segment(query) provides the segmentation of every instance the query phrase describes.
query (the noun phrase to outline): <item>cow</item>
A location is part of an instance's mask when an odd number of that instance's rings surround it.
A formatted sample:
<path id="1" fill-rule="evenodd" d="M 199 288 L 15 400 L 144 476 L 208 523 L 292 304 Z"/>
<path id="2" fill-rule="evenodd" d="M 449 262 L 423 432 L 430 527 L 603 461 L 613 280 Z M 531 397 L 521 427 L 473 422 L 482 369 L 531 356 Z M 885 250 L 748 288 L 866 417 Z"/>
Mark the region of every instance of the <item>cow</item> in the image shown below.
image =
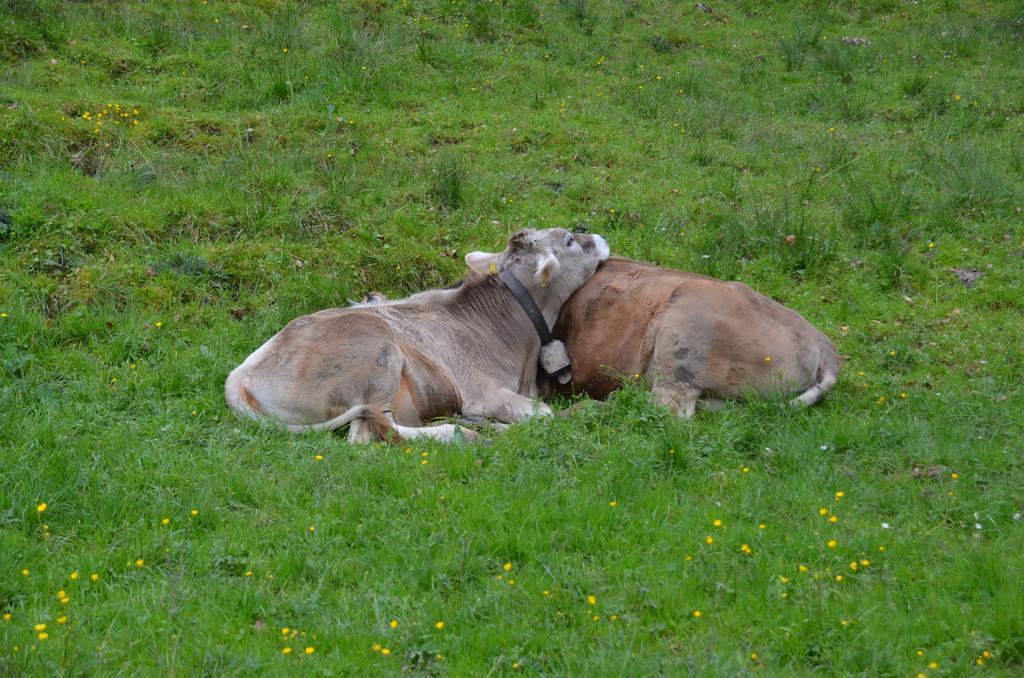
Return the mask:
<path id="1" fill-rule="evenodd" d="M 642 378 L 651 388 L 654 400 L 685 419 L 693 415 L 698 402 L 715 409 L 725 400 L 741 400 L 754 395 L 799 394 L 790 401 L 796 405 L 812 405 L 833 387 L 842 364 L 839 355 L 831 340 L 795 312 L 737 281 L 727 282 L 692 273 L 666 269 L 616 256 L 603 262 L 595 273 L 563 306 L 552 334 L 565 343 L 573 367 L 570 384 L 541 374 L 540 394 L 583 393 L 602 400 L 631 378 Z"/>
<path id="2" fill-rule="evenodd" d="M 451 441 L 459 430 L 454 424 L 425 425 L 436 418 L 459 416 L 510 423 L 536 415 L 551 415 L 551 408 L 537 400 L 536 373 L 542 346 L 536 323 L 552 325 L 563 302 L 594 273 L 599 263 L 609 256 L 609 248 L 602 236 L 578 234 L 557 228 L 520 231 L 509 238 L 505 251 L 498 253 L 471 252 L 464 258 L 471 272 L 463 282 L 450 288 L 424 291 L 405 299 L 324 310 L 292 320 L 230 373 L 224 385 L 227 402 L 236 413 L 261 421 L 277 422 L 293 432 L 336 430 L 348 425 L 348 441 L 355 443 L 423 437 Z"/>

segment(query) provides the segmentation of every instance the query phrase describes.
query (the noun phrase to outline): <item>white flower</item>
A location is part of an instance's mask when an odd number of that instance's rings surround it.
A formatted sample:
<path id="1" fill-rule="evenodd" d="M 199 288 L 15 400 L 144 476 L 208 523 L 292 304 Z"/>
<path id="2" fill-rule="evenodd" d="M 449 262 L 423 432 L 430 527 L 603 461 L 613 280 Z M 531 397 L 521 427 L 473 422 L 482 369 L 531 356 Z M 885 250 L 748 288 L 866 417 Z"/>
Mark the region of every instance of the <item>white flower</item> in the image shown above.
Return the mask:
<path id="1" fill-rule="evenodd" d="M 828 445 L 827 444 L 823 444 L 819 447 L 822 451 L 826 451 L 828 449 Z"/>
<path id="2" fill-rule="evenodd" d="M 1022 516 L 1023 515 L 1019 512 L 1015 512 L 1012 517 L 1016 521 L 1017 521 L 1021 520 Z"/>
<path id="3" fill-rule="evenodd" d="M 974 526 L 976 530 L 979 530 L 983 529 L 981 524 L 976 522 Z"/>
<path id="4" fill-rule="evenodd" d="M 890 529 L 890 525 L 886 522 L 882 522 L 881 525 L 882 529 Z"/>

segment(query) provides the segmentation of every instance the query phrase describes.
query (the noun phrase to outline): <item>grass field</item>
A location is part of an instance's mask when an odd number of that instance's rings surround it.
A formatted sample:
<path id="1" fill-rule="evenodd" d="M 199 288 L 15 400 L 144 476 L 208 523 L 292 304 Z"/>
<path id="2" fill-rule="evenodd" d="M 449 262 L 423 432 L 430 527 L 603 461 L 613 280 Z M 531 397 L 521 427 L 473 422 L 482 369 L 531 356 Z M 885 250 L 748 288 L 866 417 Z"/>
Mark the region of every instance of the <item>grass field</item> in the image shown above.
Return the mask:
<path id="1" fill-rule="evenodd" d="M 0 613 L 0 675 L 315 675 L 434 674 L 713 675 L 1020 675 L 1024 670 L 1024 389 L 1022 385 L 1024 230 L 1024 10 L 1018 2 L 710 2 L 710 12 L 669 0 L 448 0 L 79 2 L 0 0 Z M 630 386 L 603 408 L 588 403 L 568 418 L 525 424 L 480 445 L 351 446 L 332 434 L 297 436 L 234 419 L 221 390 L 226 373 L 291 318 L 379 289 L 394 297 L 459 279 L 466 250 L 500 248 L 510 231 L 525 226 L 587 226 L 608 239 L 614 253 L 744 282 L 794 308 L 832 337 L 847 360 L 837 389 L 819 406 L 798 412 L 770 399 L 678 421 Z M 968 288 L 953 269 L 975 269 L 983 275 Z"/>

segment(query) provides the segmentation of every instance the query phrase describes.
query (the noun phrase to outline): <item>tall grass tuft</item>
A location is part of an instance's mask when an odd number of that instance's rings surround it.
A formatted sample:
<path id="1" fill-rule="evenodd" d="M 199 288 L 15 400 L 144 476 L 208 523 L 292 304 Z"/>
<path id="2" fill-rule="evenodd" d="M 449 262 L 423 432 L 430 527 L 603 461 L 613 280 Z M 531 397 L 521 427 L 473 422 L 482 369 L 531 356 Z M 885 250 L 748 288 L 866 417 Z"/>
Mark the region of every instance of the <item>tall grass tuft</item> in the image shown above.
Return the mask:
<path id="1" fill-rule="evenodd" d="M 860 246 L 882 248 L 889 252 L 899 249 L 901 242 L 900 231 L 903 219 L 909 215 L 913 207 L 914 192 L 913 179 L 890 177 L 889 181 L 877 184 L 869 180 L 864 180 L 850 173 L 840 173 L 843 195 L 843 224 Z"/>
<path id="2" fill-rule="evenodd" d="M 808 58 L 818 46 L 825 27 L 825 21 L 820 21 L 816 24 L 798 27 L 792 35 L 784 36 L 778 40 L 778 47 L 785 62 L 786 71 L 796 71 L 803 67 Z"/>
<path id="3" fill-rule="evenodd" d="M 989 211 L 999 211 L 1013 202 L 1020 193 L 1018 186 L 1008 180 L 1000 170 L 1001 165 L 985 147 L 970 139 L 946 146 L 942 151 L 938 161 L 934 164 L 936 176 L 944 196 L 944 202 L 950 209 Z"/>
<path id="4" fill-rule="evenodd" d="M 455 211 L 464 203 L 464 193 L 465 171 L 459 157 L 451 151 L 443 150 L 437 155 L 432 172 L 432 182 L 430 194 L 438 209 L 445 213 Z"/>

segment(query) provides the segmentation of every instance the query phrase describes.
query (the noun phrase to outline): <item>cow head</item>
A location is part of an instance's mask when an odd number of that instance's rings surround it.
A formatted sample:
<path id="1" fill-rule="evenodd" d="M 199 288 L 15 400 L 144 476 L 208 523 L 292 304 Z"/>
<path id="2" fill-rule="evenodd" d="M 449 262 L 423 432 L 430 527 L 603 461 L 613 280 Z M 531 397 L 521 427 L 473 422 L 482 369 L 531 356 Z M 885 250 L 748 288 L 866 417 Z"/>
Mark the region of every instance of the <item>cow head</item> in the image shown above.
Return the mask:
<path id="1" fill-rule="evenodd" d="M 542 299 L 550 299 L 556 303 L 551 321 L 562 303 L 594 274 L 599 263 L 609 257 L 609 248 L 602 236 L 574 233 L 562 228 L 537 230 L 521 230 L 510 237 L 506 249 L 499 253 L 472 252 L 466 255 L 465 260 L 470 269 L 480 274 L 495 274 L 509 269 L 532 292 L 540 304 Z"/>

